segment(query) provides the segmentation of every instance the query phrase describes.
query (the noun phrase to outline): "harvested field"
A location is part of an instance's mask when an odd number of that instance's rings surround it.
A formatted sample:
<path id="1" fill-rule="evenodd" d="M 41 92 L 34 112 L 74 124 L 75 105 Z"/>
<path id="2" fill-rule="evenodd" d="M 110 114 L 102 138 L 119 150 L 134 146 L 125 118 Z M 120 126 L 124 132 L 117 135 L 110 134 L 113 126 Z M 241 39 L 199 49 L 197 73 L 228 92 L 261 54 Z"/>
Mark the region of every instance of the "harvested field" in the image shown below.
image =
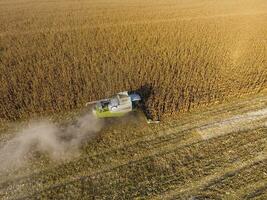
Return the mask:
<path id="1" fill-rule="evenodd" d="M 227 103 L 197 110 L 191 113 L 181 114 L 171 119 L 166 117 L 160 125 L 146 125 L 142 118 L 138 118 L 134 121 L 128 121 L 128 123 L 107 125 L 101 132 L 98 138 L 87 143 L 82 148 L 82 154 L 75 159 L 61 163 L 50 161 L 43 157 L 33 159 L 21 169 L 7 175 L 1 174 L 0 191 L 0 198 L 5 199 L 62 199 L 66 198 L 77 199 L 184 199 L 196 198 L 201 199 L 263 199 L 266 195 L 267 173 L 266 163 L 267 155 L 267 116 L 266 112 L 267 102 L 267 96 L 265 92 L 257 95 L 252 95 Z"/>

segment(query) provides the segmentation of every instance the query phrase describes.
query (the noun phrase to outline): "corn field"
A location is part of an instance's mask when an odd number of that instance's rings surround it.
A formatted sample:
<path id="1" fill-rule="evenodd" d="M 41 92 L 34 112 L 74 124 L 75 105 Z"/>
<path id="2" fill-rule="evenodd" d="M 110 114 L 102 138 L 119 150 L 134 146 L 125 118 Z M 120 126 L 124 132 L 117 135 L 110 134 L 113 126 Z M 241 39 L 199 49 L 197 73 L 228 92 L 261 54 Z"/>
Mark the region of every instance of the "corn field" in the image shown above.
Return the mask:
<path id="1" fill-rule="evenodd" d="M 72 1 L 66 0 L 52 1 L 38 0 L 34 1 L 26 0 L 0 0 L 0 120 L 13 120 L 30 117 L 34 114 L 42 115 L 66 111 L 83 107 L 86 102 L 110 96 L 117 92 L 126 90 L 139 92 L 144 99 L 144 107 L 149 115 L 154 118 L 159 118 L 163 115 L 189 110 L 196 107 L 222 101 L 249 93 L 261 91 L 267 87 L 267 3 L 262 0 L 210 1 L 192 0 L 188 1 L 160 0 L 147 1 L 131 0 L 127 1 L 115 0 L 90 0 Z"/>

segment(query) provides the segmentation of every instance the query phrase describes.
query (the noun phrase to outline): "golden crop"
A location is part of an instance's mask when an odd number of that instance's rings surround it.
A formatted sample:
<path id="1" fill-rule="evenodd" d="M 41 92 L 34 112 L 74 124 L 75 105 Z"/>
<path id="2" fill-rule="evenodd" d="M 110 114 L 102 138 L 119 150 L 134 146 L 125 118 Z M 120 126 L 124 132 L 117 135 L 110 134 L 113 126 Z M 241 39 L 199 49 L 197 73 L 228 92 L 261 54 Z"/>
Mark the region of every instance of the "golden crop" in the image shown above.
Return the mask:
<path id="1" fill-rule="evenodd" d="M 35 113 L 43 114 L 68 110 L 84 106 L 85 102 L 105 97 L 124 90 L 138 90 L 145 99 L 145 105 L 147 112 L 155 118 L 159 117 L 163 114 L 184 110 L 188 110 L 196 106 L 224 100 L 230 97 L 259 91 L 267 87 L 267 3 L 262 0 L 210 1 L 195 0 L 185 1 L 164 0 L 142 1 L 135 0 L 125 1 L 111 0 L 71 1 L 65 0 L 55 1 L 1 0 L 0 6 L 0 119 L 15 119 L 27 117 Z"/>

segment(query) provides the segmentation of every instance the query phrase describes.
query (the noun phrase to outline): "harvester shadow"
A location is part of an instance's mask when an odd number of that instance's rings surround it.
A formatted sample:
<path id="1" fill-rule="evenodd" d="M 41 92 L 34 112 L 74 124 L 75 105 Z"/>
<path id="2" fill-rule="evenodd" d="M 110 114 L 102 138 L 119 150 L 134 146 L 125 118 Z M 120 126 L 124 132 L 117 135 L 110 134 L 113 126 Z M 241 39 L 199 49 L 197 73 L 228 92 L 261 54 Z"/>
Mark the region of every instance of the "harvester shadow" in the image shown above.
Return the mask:
<path id="1" fill-rule="evenodd" d="M 135 93 L 136 93 L 140 95 L 142 100 L 141 101 L 139 106 L 141 110 L 142 110 L 145 115 L 147 119 L 153 119 L 153 117 L 148 106 L 149 101 L 148 103 L 149 98 L 153 95 L 154 91 L 152 85 L 147 83 L 148 84 L 146 84 L 142 86 L 138 89 L 130 92 Z"/>

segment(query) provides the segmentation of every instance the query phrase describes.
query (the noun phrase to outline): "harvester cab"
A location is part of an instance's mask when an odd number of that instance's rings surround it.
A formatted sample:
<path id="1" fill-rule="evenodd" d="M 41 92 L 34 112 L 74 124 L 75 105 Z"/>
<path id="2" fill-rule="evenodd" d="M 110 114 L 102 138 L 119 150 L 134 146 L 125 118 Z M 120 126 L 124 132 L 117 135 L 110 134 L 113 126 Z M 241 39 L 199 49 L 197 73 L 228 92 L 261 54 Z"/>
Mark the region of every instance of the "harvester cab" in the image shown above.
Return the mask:
<path id="1" fill-rule="evenodd" d="M 120 92 L 110 98 L 91 102 L 88 102 L 86 105 L 94 104 L 93 111 L 94 115 L 98 117 L 99 118 L 104 118 L 121 117 L 132 111 L 136 110 L 138 104 L 141 100 L 141 97 L 137 94 L 136 93 L 130 94 L 126 91 L 124 92 Z"/>

